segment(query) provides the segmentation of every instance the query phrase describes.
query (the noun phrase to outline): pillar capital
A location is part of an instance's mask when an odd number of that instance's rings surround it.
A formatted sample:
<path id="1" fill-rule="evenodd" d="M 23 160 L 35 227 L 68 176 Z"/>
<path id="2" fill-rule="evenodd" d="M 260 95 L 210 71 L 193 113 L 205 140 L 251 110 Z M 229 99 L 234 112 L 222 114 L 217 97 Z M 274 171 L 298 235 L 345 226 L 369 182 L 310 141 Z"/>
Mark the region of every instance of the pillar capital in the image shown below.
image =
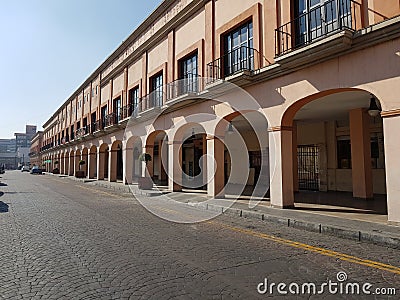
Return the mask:
<path id="1" fill-rule="evenodd" d="M 216 138 L 220 140 L 224 140 L 225 138 L 225 136 L 217 135 L 213 135 L 207 134 L 206 136 L 206 140 L 212 140 L 216 139 Z"/>
<path id="2" fill-rule="evenodd" d="M 396 117 L 400 116 L 400 109 L 393 109 L 395 110 L 391 110 L 383 111 L 381 113 L 381 117 L 384 118 Z"/>
<path id="3" fill-rule="evenodd" d="M 291 126 L 273 126 L 268 128 L 268 132 L 287 131 L 293 131 L 293 127 Z"/>

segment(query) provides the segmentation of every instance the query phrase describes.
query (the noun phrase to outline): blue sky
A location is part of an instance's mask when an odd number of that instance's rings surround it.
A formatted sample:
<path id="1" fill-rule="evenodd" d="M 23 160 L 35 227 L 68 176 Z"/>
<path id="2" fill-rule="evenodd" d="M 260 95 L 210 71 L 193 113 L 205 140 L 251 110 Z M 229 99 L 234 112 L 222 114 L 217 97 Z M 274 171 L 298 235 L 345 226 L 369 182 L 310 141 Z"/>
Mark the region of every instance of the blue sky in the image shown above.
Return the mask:
<path id="1" fill-rule="evenodd" d="M 42 126 L 55 111 L 79 86 L 130 34 L 162 1 L 158 0 L 148 0 L 144 1 L 130 0 L 22 0 L 15 1 L 0 0 L 0 120 L 0 138 L 12 138 L 15 132 L 24 132 L 26 124 L 37 125 L 39 131 Z"/>

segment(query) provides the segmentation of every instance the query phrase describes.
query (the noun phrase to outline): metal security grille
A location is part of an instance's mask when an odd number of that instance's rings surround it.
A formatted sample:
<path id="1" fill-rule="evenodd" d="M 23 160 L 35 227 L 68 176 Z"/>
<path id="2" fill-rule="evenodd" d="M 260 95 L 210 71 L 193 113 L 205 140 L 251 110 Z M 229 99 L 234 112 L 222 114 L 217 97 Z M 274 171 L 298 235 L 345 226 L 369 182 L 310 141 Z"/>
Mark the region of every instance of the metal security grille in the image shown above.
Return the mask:
<path id="1" fill-rule="evenodd" d="M 305 146 L 302 145 L 297 147 L 298 165 L 298 170 L 299 190 L 306 190 L 319 191 L 319 148 L 313 145 L 309 145 Z"/>

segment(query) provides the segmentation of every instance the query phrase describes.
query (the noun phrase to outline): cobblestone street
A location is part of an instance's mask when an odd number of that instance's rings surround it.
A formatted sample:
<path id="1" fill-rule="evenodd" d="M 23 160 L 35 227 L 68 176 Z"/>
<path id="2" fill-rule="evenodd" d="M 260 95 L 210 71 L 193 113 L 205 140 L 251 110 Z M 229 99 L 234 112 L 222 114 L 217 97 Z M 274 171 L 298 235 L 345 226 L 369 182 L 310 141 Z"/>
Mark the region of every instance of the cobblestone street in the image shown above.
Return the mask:
<path id="1" fill-rule="evenodd" d="M 210 222 L 195 224 L 177 224 L 160 219 L 147 211 L 129 194 L 114 192 L 67 179 L 44 175 L 36 176 L 12 170 L 2 175 L 0 186 L 0 299 L 232 299 L 251 299 L 277 297 L 278 293 L 259 295 L 256 287 L 267 278 L 269 282 L 300 283 L 337 281 L 337 272 L 346 272 L 348 282 L 371 283 L 374 287 L 398 288 L 400 283 L 400 255 L 398 250 L 320 235 L 291 228 L 249 219 L 220 216 Z M 305 295 L 296 296 L 301 298 L 360 299 L 360 295 L 332 295 L 325 293 L 313 296 Z M 354 258 L 315 251 L 317 247 L 356 257 Z M 288 241 L 303 243 L 311 247 L 296 244 Z"/>

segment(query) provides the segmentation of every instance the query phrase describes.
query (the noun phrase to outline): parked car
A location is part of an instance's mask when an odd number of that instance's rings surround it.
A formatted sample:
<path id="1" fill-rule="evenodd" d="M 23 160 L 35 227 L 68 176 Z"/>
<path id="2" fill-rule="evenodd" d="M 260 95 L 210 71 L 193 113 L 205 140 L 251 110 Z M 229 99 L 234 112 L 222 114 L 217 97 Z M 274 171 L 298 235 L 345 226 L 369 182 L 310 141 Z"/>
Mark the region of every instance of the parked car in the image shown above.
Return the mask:
<path id="1" fill-rule="evenodd" d="M 41 170 L 38 166 L 34 166 L 34 168 L 33 166 L 30 172 L 32 174 L 42 174 L 42 168 Z"/>
<path id="2" fill-rule="evenodd" d="M 29 172 L 30 171 L 29 166 L 23 166 L 22 165 L 21 172 Z"/>

